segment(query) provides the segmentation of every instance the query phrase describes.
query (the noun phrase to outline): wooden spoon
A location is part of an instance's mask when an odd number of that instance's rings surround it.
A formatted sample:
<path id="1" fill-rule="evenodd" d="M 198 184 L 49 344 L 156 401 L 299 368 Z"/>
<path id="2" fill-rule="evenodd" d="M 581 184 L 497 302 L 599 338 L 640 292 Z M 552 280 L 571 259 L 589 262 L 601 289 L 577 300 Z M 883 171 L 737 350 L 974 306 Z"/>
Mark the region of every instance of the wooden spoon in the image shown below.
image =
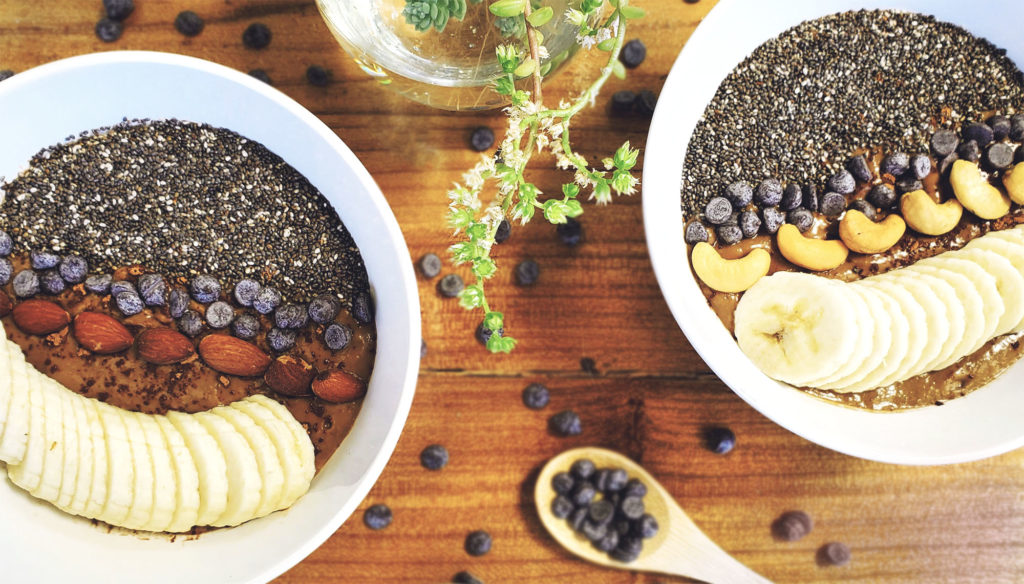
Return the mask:
<path id="1" fill-rule="evenodd" d="M 640 466 L 621 454 L 605 449 L 587 447 L 566 451 L 553 458 L 545 465 L 537 479 L 535 490 L 535 501 L 540 519 L 550 534 L 565 548 L 577 556 L 602 566 L 627 570 L 652 572 L 682 576 L 715 584 L 771 583 L 724 552 L 699 529 L 658 481 Z M 639 478 L 649 489 L 644 499 L 646 509 L 659 523 L 659 531 L 653 538 L 644 541 L 643 551 L 636 561 L 627 564 L 616 561 L 606 553 L 596 549 L 583 535 L 575 532 L 566 519 L 555 518 L 551 510 L 551 505 L 556 496 L 551 484 L 552 477 L 559 472 L 568 472 L 572 463 L 583 458 L 591 460 L 598 468 L 623 468 L 631 478 Z"/>

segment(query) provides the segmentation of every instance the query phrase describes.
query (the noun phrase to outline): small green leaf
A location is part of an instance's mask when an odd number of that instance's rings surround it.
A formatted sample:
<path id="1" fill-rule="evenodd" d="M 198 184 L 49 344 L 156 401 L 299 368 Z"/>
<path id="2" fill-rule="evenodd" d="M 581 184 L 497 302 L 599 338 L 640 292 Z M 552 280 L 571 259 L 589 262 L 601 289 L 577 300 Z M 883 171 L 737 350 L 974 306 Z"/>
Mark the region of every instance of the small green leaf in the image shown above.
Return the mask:
<path id="1" fill-rule="evenodd" d="M 487 234 L 487 227 L 485 224 L 476 222 L 469 225 L 466 229 L 467 236 L 474 241 L 485 238 Z"/>
<path id="2" fill-rule="evenodd" d="M 514 74 L 518 77 L 526 77 L 533 74 L 537 68 L 537 63 L 532 57 L 525 60 L 515 69 Z"/>
<path id="3" fill-rule="evenodd" d="M 497 0 L 489 5 L 490 12 L 496 16 L 501 17 L 512 17 L 524 13 L 526 5 L 525 4 L 526 0 Z"/>
<path id="4" fill-rule="evenodd" d="M 619 79 L 626 79 L 626 70 L 624 66 L 621 61 L 615 60 L 612 65 L 612 72 L 615 77 Z"/>
<path id="5" fill-rule="evenodd" d="M 639 7 L 631 6 L 621 6 L 619 10 L 623 17 L 627 19 L 634 19 L 641 18 L 645 15 L 645 11 Z"/>
<path id="6" fill-rule="evenodd" d="M 565 202 L 566 208 L 566 216 L 574 218 L 579 216 L 584 212 L 581 203 L 577 200 L 571 199 Z"/>
<path id="7" fill-rule="evenodd" d="M 627 171 L 631 170 L 635 167 L 639 151 L 630 149 L 630 143 L 627 141 L 615 152 L 613 161 L 616 168 Z"/>
<path id="8" fill-rule="evenodd" d="M 597 48 L 602 51 L 611 51 L 616 45 L 617 39 L 613 37 L 598 43 Z"/>
<path id="9" fill-rule="evenodd" d="M 503 328 L 503 313 L 492 311 L 486 314 L 483 321 L 484 327 L 493 332 L 496 332 Z"/>
<path id="10" fill-rule="evenodd" d="M 592 198 L 596 200 L 597 203 L 601 204 L 605 204 L 611 201 L 611 191 L 609 183 L 605 178 L 599 178 L 594 187 Z"/>
<path id="11" fill-rule="evenodd" d="M 545 6 L 530 15 L 527 19 L 531 25 L 538 28 L 548 23 L 552 18 L 554 14 L 553 9 L 549 6 Z"/>
<path id="12" fill-rule="evenodd" d="M 452 245 L 449 249 L 454 264 L 459 265 L 471 262 L 476 256 L 477 252 L 477 248 L 472 242 L 460 242 Z"/>
<path id="13" fill-rule="evenodd" d="M 567 183 L 563 185 L 562 190 L 564 195 L 568 198 L 573 198 L 577 197 L 580 191 L 579 186 L 574 183 Z"/>
<path id="14" fill-rule="evenodd" d="M 562 201 L 555 199 L 547 200 L 543 205 L 543 212 L 546 219 L 553 224 L 561 224 L 566 222 L 566 204 Z"/>
<path id="15" fill-rule="evenodd" d="M 515 90 L 514 83 L 506 77 L 500 77 L 494 81 L 494 88 L 496 92 L 502 95 L 512 95 Z"/>
<path id="16" fill-rule="evenodd" d="M 494 262 L 488 258 L 478 258 L 474 260 L 474 265 L 473 270 L 474 274 L 483 279 L 487 279 L 493 276 L 496 272 L 496 266 Z"/>
<path id="17" fill-rule="evenodd" d="M 448 224 L 452 229 L 461 230 L 472 222 L 473 217 L 471 212 L 467 209 L 457 208 L 451 208 L 448 217 Z"/>
<path id="18" fill-rule="evenodd" d="M 628 194 L 632 192 L 633 188 L 638 181 L 633 177 L 629 171 L 623 170 L 617 170 L 613 175 L 611 185 L 618 194 Z"/>
<path id="19" fill-rule="evenodd" d="M 516 344 L 515 338 L 500 336 L 497 334 L 492 334 L 492 336 L 488 339 L 487 348 L 491 353 L 510 353 L 514 348 Z"/>
<path id="20" fill-rule="evenodd" d="M 484 289 L 479 285 L 476 284 L 468 286 L 462 290 L 459 295 L 459 301 L 461 306 L 469 311 L 480 307 L 483 305 L 484 297 Z"/>

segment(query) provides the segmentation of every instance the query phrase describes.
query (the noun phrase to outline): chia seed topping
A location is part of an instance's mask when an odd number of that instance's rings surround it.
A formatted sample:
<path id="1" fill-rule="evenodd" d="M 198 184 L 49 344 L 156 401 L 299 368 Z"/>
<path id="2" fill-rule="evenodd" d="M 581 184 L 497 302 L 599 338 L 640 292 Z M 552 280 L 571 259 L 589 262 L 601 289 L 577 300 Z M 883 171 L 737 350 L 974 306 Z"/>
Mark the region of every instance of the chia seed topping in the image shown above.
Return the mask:
<path id="1" fill-rule="evenodd" d="M 878 10 L 840 13 L 801 23 L 762 45 L 734 69 L 723 82 L 696 127 L 688 147 L 682 179 L 682 209 L 685 217 L 697 217 L 710 199 L 721 194 L 727 185 L 740 180 L 754 185 L 771 176 L 785 183 L 822 183 L 822 179 L 841 170 L 846 158 L 860 150 L 927 152 L 932 131 L 982 119 L 988 111 L 1011 113 L 1024 101 L 1021 73 L 1000 49 L 957 26 L 922 14 Z"/>
<path id="2" fill-rule="evenodd" d="M 304 301 L 324 292 L 337 296 L 347 308 L 357 296 L 368 291 L 367 274 L 357 247 L 327 199 L 297 171 L 265 147 L 228 130 L 189 122 L 171 121 L 129 121 L 86 134 L 40 151 L 33 158 L 28 169 L 0 188 L 3 199 L 0 227 L 13 236 L 15 251 L 39 250 L 81 254 L 95 274 L 136 263 L 170 278 L 214 274 L 229 291 L 234 283 L 247 277 L 277 288 L 291 301 Z"/>

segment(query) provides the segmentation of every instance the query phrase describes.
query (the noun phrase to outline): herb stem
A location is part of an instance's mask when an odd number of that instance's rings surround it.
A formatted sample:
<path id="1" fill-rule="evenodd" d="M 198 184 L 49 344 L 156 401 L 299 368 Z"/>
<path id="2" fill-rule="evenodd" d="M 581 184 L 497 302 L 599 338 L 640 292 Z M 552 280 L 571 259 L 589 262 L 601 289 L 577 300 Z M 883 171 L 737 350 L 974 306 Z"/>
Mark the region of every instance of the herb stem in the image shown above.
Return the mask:
<path id="1" fill-rule="evenodd" d="M 534 89 L 534 102 L 540 107 L 543 101 L 542 88 L 542 77 L 541 73 L 539 45 L 537 41 L 536 31 L 530 23 L 529 19 L 532 13 L 532 1 L 526 0 L 524 14 L 526 25 L 527 35 L 531 58 L 535 61 L 535 66 L 532 74 Z"/>

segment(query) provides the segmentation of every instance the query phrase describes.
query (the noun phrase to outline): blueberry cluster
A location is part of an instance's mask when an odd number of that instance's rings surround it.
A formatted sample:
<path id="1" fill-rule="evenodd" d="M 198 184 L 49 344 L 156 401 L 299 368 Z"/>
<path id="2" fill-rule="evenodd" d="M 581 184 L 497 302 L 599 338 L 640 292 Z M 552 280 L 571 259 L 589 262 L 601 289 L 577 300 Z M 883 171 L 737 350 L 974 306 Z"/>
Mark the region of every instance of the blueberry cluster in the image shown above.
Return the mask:
<path id="1" fill-rule="evenodd" d="M 990 171 L 1005 170 L 1013 164 L 1024 161 L 1024 150 L 1016 146 L 1024 141 L 1024 114 L 1015 114 L 1009 117 L 997 114 L 990 117 L 984 122 L 971 122 L 962 126 L 960 138 L 952 130 L 940 129 L 931 136 L 930 145 L 932 152 L 940 161 L 938 165 L 939 171 L 943 173 L 958 159 L 981 163 Z"/>
<path id="2" fill-rule="evenodd" d="M 574 462 L 569 471 L 556 474 L 552 479 L 552 486 L 557 495 L 552 504 L 552 512 L 556 517 L 567 520 L 573 529 L 588 539 L 596 549 L 607 553 L 613 559 L 626 563 L 636 560 L 642 551 L 643 540 L 653 537 L 658 532 L 658 523 L 654 517 L 646 512 L 643 500 L 647 492 L 646 485 L 636 478 L 630 479 L 626 471 L 620 468 L 606 468 L 598 469 L 591 460 L 583 459 Z"/>

